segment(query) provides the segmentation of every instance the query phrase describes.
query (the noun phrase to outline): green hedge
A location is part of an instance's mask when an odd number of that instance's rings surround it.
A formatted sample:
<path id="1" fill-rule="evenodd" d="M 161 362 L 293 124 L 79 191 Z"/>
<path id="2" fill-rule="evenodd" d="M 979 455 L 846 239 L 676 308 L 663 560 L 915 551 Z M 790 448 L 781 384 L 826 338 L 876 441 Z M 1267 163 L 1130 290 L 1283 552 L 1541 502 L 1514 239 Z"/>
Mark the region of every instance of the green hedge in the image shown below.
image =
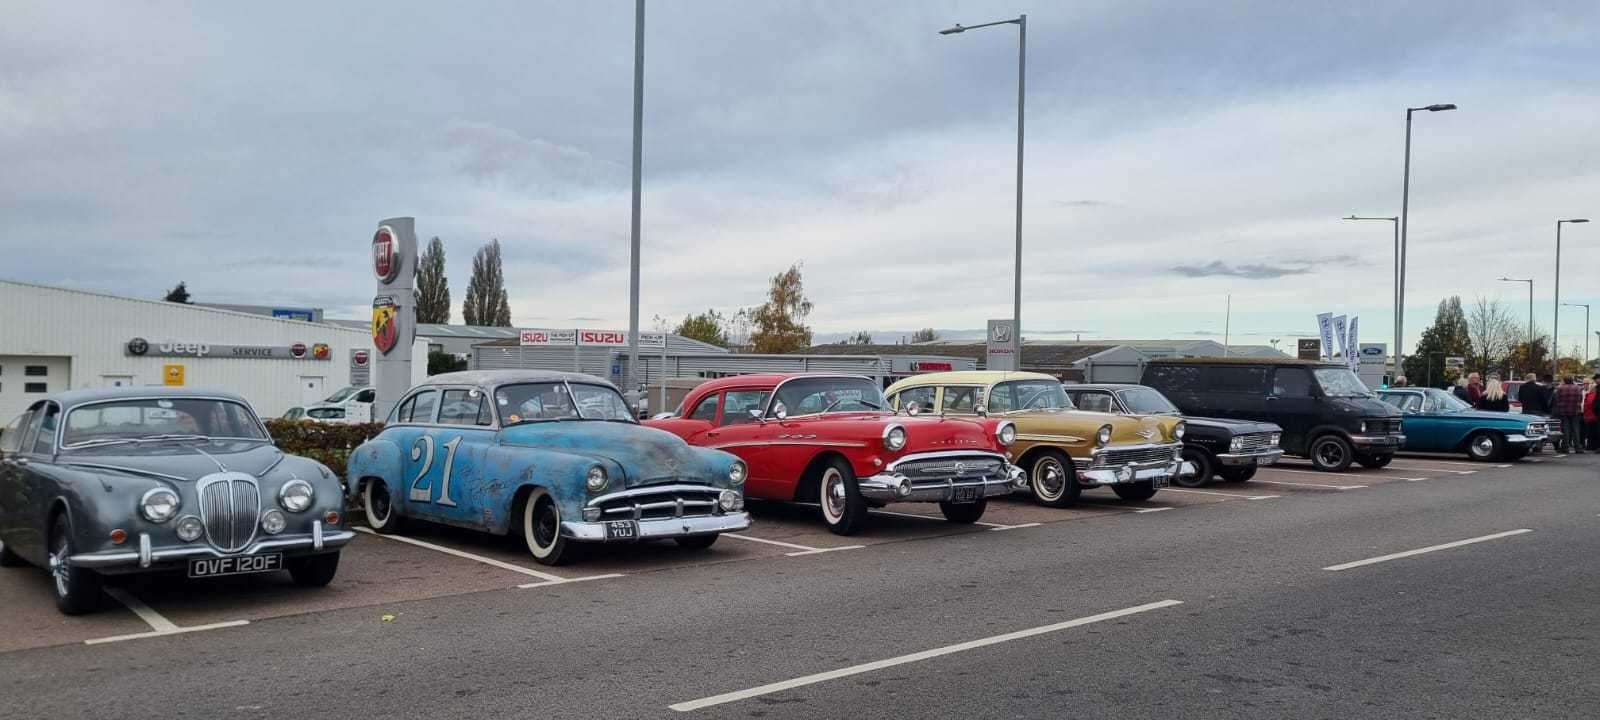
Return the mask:
<path id="1" fill-rule="evenodd" d="M 304 420 L 266 419 L 267 428 L 277 446 L 286 453 L 307 457 L 321 462 L 342 479 L 347 475 L 346 462 L 352 451 L 362 443 L 378 434 L 384 427 L 382 423 L 351 424 L 333 424 Z"/>

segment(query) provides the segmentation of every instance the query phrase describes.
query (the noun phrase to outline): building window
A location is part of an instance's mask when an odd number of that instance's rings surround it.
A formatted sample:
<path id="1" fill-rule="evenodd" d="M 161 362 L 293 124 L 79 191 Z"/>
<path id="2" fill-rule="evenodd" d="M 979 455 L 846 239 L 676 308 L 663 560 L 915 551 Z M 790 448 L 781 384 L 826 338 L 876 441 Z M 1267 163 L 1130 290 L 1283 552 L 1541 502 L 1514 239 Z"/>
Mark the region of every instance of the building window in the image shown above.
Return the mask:
<path id="1" fill-rule="evenodd" d="M 46 383 L 25 383 L 24 390 L 25 393 L 39 394 L 43 394 L 48 392 Z"/>
<path id="2" fill-rule="evenodd" d="M 25 367 L 25 375 L 32 377 L 43 377 L 48 375 L 48 366 L 29 365 Z"/>

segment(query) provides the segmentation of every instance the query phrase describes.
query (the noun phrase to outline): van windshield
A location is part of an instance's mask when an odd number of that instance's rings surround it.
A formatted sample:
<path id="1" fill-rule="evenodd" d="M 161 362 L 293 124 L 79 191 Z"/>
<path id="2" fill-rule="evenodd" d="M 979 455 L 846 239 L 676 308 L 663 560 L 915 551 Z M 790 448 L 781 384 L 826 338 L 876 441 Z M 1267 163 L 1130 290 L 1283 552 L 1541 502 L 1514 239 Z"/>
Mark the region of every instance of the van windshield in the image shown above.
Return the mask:
<path id="1" fill-rule="evenodd" d="M 1358 397 L 1369 398 L 1374 396 L 1371 390 L 1350 370 L 1342 368 L 1316 368 L 1313 372 L 1324 395 L 1330 397 Z"/>
<path id="2" fill-rule="evenodd" d="M 361 389 L 355 386 L 346 386 L 324 400 L 327 403 L 341 403 L 348 399 Z"/>

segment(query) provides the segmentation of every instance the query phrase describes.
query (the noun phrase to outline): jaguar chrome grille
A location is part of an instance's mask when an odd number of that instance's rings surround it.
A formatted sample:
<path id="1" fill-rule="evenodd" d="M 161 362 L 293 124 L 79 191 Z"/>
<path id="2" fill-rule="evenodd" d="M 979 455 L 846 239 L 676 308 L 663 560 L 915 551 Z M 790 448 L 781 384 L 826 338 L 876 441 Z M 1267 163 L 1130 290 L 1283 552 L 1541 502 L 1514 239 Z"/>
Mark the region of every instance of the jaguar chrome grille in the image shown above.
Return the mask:
<path id="1" fill-rule="evenodd" d="M 688 489 L 679 487 L 650 492 L 637 492 L 613 499 L 601 499 L 598 505 L 601 511 L 601 519 L 611 520 L 630 519 L 639 520 L 668 519 L 712 515 L 717 510 L 717 499 L 722 489 L 707 486 L 703 489 Z"/>
<path id="2" fill-rule="evenodd" d="M 201 479 L 197 488 L 200 516 L 205 528 L 207 542 L 223 552 L 238 552 L 249 546 L 255 535 L 261 508 L 259 489 L 254 479 L 241 473 L 221 473 Z"/>
<path id="3" fill-rule="evenodd" d="M 1145 464 L 1168 463 L 1175 459 L 1178 445 L 1152 445 L 1121 449 L 1113 447 L 1107 448 L 1095 456 L 1094 466 L 1118 466 L 1132 464 Z"/>
<path id="4" fill-rule="evenodd" d="M 1249 433 L 1239 436 L 1240 443 L 1238 452 L 1253 452 L 1275 448 L 1275 444 L 1271 442 L 1271 433 Z"/>

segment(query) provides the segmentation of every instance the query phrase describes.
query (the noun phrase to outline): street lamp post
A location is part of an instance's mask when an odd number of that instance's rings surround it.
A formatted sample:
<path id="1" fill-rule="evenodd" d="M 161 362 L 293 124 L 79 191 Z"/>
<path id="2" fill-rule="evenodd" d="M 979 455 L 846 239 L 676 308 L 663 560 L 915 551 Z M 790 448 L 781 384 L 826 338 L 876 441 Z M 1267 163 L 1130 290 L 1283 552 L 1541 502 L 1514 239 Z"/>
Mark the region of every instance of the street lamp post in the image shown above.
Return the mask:
<path id="1" fill-rule="evenodd" d="M 956 25 L 938 32 L 942 35 L 958 34 L 970 30 L 1008 24 L 1018 25 L 1019 37 L 1017 107 L 1015 230 L 1014 298 L 1012 344 L 1014 369 L 1021 369 L 1022 355 L 1021 298 L 1023 196 L 1026 42 L 1026 14 L 1021 14 L 1017 18 L 969 26 Z"/>
<path id="2" fill-rule="evenodd" d="M 1527 369 L 1531 372 L 1537 372 L 1532 362 L 1534 343 L 1533 305 L 1534 301 L 1534 280 L 1504 277 L 1500 277 L 1499 281 L 1510 282 L 1522 282 L 1528 284 L 1529 299 L 1528 310 L 1529 314 L 1528 329 L 1528 344 L 1527 349 L 1529 365 Z"/>
<path id="3" fill-rule="evenodd" d="M 1583 363 L 1586 368 L 1588 362 L 1588 352 L 1589 344 L 1588 337 L 1590 333 L 1590 304 L 1563 303 L 1562 306 L 1573 307 L 1582 307 L 1585 311 L 1585 335 L 1584 333 L 1585 344 L 1583 352 Z"/>
<path id="4" fill-rule="evenodd" d="M 1559 328 L 1561 229 L 1562 224 L 1580 224 L 1590 222 L 1587 218 L 1560 219 L 1556 223 L 1555 286 L 1554 290 L 1556 306 L 1554 310 L 1554 316 L 1552 334 L 1552 377 L 1559 375 Z"/>
<path id="5" fill-rule="evenodd" d="M 1399 216 L 1384 217 L 1378 216 L 1357 216 L 1353 214 L 1342 219 L 1353 221 L 1388 221 L 1394 224 L 1394 267 L 1392 275 L 1392 300 L 1394 304 L 1394 346 L 1391 353 L 1394 365 L 1393 376 L 1397 378 L 1402 374 L 1400 359 L 1401 327 L 1400 318 L 1401 307 L 1400 296 L 1400 245 Z"/>
<path id="6" fill-rule="evenodd" d="M 1409 190 L 1409 174 L 1411 154 L 1411 130 L 1413 113 L 1421 109 L 1430 112 L 1448 111 L 1457 109 L 1456 105 L 1447 103 L 1407 109 L 1406 116 L 1402 212 L 1400 224 L 1400 254 L 1397 304 L 1399 308 L 1397 312 L 1397 337 L 1403 338 L 1403 331 L 1407 258 Z M 1403 357 L 1397 342 L 1396 354 L 1397 362 Z"/>
<path id="7" fill-rule="evenodd" d="M 630 265 L 629 352 L 628 376 L 626 390 L 633 399 L 633 412 L 637 414 L 642 396 L 638 380 L 639 345 L 641 197 L 644 45 L 645 0 L 636 0 L 635 55 L 634 61 L 632 179 Z"/>

